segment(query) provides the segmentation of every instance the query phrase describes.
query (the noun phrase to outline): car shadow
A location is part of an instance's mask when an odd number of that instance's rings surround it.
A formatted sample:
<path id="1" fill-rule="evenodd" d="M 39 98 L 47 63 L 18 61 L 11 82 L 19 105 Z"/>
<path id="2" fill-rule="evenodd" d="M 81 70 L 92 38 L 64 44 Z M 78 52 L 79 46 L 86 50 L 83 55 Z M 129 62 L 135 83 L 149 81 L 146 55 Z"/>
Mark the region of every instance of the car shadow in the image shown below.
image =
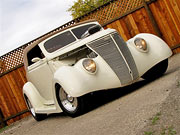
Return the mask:
<path id="1" fill-rule="evenodd" d="M 161 78 L 162 77 L 168 76 L 168 75 L 173 73 L 179 70 L 180 66 L 175 66 L 172 68 L 173 67 L 168 68 L 167 72 L 162 76 L 153 80 L 147 80 L 141 79 L 135 83 L 132 84 L 124 87 L 114 89 L 98 91 L 93 93 L 92 95 L 90 94 L 84 96 L 87 96 L 88 107 L 87 108 L 86 113 L 93 110 L 97 108 L 113 101 L 117 99 L 127 95 L 135 91 L 148 84 L 152 83 L 152 82 L 157 80 Z"/>
<path id="2" fill-rule="evenodd" d="M 94 110 L 99 107 L 109 103 L 113 101 L 129 94 L 135 91 L 149 83 L 153 82 L 151 81 L 147 81 L 142 79 L 137 82 L 127 86 L 119 88 L 113 89 L 104 90 L 98 91 L 88 94 L 84 95 L 83 97 L 85 100 L 85 112 L 82 114 L 85 114 L 89 112 Z M 56 114 L 52 114 L 48 115 L 48 119 L 55 119 L 60 117 L 62 118 L 67 117 L 67 115 L 63 113 L 54 113 Z"/>
<path id="3" fill-rule="evenodd" d="M 89 112 L 97 108 L 113 101 L 129 94 L 135 91 L 149 83 L 153 82 L 151 81 L 147 81 L 142 79 L 142 80 L 139 81 L 130 85 L 123 87 L 114 89 L 104 90 L 99 91 L 91 93 L 92 94 L 85 95 L 86 103 L 86 111 L 85 113 Z"/>
<path id="4" fill-rule="evenodd" d="M 55 119 L 60 117 L 63 118 L 68 116 L 64 113 L 62 112 L 60 113 L 56 113 L 50 114 L 48 115 L 48 119 Z"/>

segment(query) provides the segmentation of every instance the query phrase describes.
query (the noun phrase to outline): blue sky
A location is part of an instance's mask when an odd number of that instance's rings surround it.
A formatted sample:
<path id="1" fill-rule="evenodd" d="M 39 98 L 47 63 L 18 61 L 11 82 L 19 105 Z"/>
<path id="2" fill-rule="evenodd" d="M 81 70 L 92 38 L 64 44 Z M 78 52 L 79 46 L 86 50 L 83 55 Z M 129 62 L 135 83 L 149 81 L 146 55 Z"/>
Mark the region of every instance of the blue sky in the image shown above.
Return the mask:
<path id="1" fill-rule="evenodd" d="M 48 32 L 53 29 L 58 27 L 71 20 L 72 20 L 72 18 L 67 10 L 72 5 L 74 0 L 0 0 L 0 56 L 1 56 L 12 50 Z"/>

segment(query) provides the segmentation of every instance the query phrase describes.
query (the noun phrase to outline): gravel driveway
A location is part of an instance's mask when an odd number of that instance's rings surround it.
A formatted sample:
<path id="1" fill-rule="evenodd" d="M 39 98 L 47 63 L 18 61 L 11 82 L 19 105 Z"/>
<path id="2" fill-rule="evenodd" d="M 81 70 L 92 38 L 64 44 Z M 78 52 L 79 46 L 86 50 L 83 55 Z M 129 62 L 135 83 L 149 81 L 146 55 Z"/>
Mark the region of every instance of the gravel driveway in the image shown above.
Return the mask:
<path id="1" fill-rule="evenodd" d="M 169 62 L 169 66 L 168 70 L 164 76 L 152 82 L 147 82 L 142 80 L 130 86 L 123 88 L 106 91 L 97 92 L 88 99 L 89 104 L 88 107 L 88 112 L 81 116 L 75 118 L 71 118 L 62 114 L 64 113 L 50 115 L 46 120 L 40 122 L 36 122 L 32 117 L 28 117 L 20 121 L 15 123 L 0 134 L 5 135 L 70 135 L 135 135 L 174 135 L 180 135 L 180 53 L 171 58 Z"/>

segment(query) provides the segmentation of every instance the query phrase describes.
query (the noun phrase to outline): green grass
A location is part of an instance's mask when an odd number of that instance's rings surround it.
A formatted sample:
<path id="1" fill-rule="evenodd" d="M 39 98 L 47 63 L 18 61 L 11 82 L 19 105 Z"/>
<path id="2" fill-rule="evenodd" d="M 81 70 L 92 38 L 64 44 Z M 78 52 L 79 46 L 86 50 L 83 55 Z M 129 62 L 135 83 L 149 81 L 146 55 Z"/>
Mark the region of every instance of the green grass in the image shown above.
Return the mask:
<path id="1" fill-rule="evenodd" d="M 144 135 L 153 135 L 154 132 L 150 131 L 146 131 L 145 133 L 144 131 Z"/>
<path id="2" fill-rule="evenodd" d="M 0 133 L 1 133 L 7 129 L 8 129 L 8 126 L 4 127 L 0 129 Z"/>
<path id="3" fill-rule="evenodd" d="M 177 87 L 180 87 L 180 81 L 177 81 Z"/>
<path id="4" fill-rule="evenodd" d="M 157 113 L 152 119 L 152 124 L 155 125 L 160 118 L 161 113 Z"/>
<path id="5" fill-rule="evenodd" d="M 173 126 L 162 126 L 162 128 L 158 130 L 155 130 L 156 128 L 155 129 L 152 127 L 155 127 L 157 123 L 158 120 L 160 120 L 161 113 L 160 112 L 158 113 L 153 117 L 150 119 L 152 124 L 151 126 L 151 130 L 147 131 L 144 132 L 144 135 L 152 135 L 156 134 L 161 135 L 176 135 L 177 133 Z M 152 130 L 154 129 L 154 131 Z"/>
<path id="6" fill-rule="evenodd" d="M 172 126 L 168 128 L 168 135 L 175 135 L 177 133 L 173 127 L 174 126 Z"/>
<path id="7" fill-rule="evenodd" d="M 170 127 L 165 128 L 162 130 L 160 135 L 173 135 L 177 134 L 177 133 L 173 127 L 174 126 L 170 126 Z"/>
<path id="8" fill-rule="evenodd" d="M 175 130 L 173 126 L 168 127 L 164 128 L 163 128 L 160 133 L 159 135 L 176 135 L 177 133 Z M 156 135 L 158 131 L 146 131 L 145 130 L 144 135 L 152 135 L 156 133 Z"/>

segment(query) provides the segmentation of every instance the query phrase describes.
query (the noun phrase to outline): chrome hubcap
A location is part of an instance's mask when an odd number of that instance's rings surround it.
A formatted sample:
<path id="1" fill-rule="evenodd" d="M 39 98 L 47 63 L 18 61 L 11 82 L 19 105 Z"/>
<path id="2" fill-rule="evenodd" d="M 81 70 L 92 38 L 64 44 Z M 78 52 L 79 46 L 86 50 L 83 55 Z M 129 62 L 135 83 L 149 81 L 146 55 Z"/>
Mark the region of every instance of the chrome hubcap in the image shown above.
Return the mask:
<path id="1" fill-rule="evenodd" d="M 72 96 L 68 95 L 67 96 L 67 100 L 72 103 L 74 100 L 74 98 Z"/>
<path id="2" fill-rule="evenodd" d="M 67 111 L 72 112 L 76 110 L 77 109 L 78 101 L 77 103 L 77 98 L 75 97 L 73 97 L 67 94 L 63 89 L 62 87 L 60 90 L 60 91 L 59 95 L 61 103 L 63 106 Z"/>

